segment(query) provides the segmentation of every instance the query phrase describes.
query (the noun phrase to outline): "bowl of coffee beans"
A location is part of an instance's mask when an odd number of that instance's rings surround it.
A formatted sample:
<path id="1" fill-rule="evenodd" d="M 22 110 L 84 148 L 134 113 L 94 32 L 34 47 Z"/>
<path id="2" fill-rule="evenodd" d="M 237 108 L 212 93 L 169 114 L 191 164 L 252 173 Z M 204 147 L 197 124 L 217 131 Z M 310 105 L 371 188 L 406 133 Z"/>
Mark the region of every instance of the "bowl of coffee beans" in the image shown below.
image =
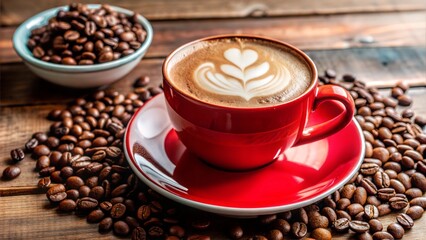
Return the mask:
<path id="1" fill-rule="evenodd" d="M 132 70 L 138 64 L 152 42 L 153 34 L 152 26 L 146 18 L 129 10 L 109 5 L 72 3 L 72 4 L 47 10 L 28 19 L 18 27 L 13 36 L 13 45 L 15 50 L 25 63 L 36 75 L 53 83 L 64 86 L 76 88 L 91 88 L 109 84 L 121 78 Z"/>

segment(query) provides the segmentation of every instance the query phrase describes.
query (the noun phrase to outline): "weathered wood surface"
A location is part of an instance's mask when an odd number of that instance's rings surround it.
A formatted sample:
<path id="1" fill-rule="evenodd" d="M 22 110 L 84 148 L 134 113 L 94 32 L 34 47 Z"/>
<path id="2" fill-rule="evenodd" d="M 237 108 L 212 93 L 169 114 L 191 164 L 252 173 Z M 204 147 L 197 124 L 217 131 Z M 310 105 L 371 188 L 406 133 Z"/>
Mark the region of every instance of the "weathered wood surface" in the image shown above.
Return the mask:
<path id="1" fill-rule="evenodd" d="M 153 21 L 154 35 L 153 42 L 145 58 L 163 57 L 182 44 L 196 39 L 213 35 L 228 33 L 241 33 L 263 35 L 282 40 L 305 50 L 338 49 L 344 49 L 358 47 L 387 47 L 410 46 L 426 46 L 426 39 L 424 35 L 426 31 L 426 12 L 422 11 L 404 12 L 389 13 L 322 16 L 302 16 L 252 19 L 254 18 L 240 19 L 196 20 L 172 21 Z M 12 37 L 15 27 L 0 28 L 0 63 L 8 63 L 21 61 L 12 47 Z"/>
<path id="2" fill-rule="evenodd" d="M 342 74 L 347 72 L 353 73 L 360 79 L 369 82 L 369 84 L 379 87 L 388 87 L 400 80 L 404 80 L 415 86 L 426 86 L 425 70 L 426 68 L 426 47 L 396 47 L 394 48 L 355 48 L 339 50 L 307 51 L 308 55 L 313 59 L 321 75 L 325 69 L 332 68 Z M 35 104 L 64 103 L 76 97 L 88 92 L 87 90 L 72 90 L 51 84 L 37 77 L 22 63 L 15 64 L 2 65 L 2 79 L 0 83 L 0 106 L 5 106 Z M 144 75 L 150 76 L 152 80 L 152 84 L 158 86 L 162 80 L 161 71 L 161 66 L 164 59 L 147 59 L 142 61 L 135 69 L 121 80 L 111 85 L 121 91 L 129 91 L 132 84 L 137 77 Z"/>
<path id="3" fill-rule="evenodd" d="M 120 6 L 140 12 L 152 21 L 155 33 L 154 41 L 145 58 L 132 73 L 110 86 L 122 92 L 129 92 L 135 79 L 143 74 L 152 78 L 151 86 L 158 86 L 161 81 L 161 65 L 164 58 L 169 52 L 182 44 L 195 39 L 217 34 L 230 33 L 249 33 L 263 35 L 286 41 L 306 51 L 315 62 L 320 73 L 329 68 L 335 69 L 339 73 L 353 73 L 359 79 L 366 81 L 369 86 L 390 87 L 397 81 L 404 80 L 417 87 L 411 88 L 408 93 L 414 100 L 413 109 L 417 115 L 426 116 L 426 37 L 426 5 L 424 0 L 395 1 L 391 0 L 362 0 L 322 1 L 300 0 L 283 1 L 269 0 L 219 0 L 205 1 L 183 0 L 177 1 L 161 0 L 125 1 L 110 0 L 101 2 Z M 51 84 L 36 77 L 20 60 L 12 48 L 11 37 L 18 24 L 33 14 L 51 7 L 68 4 L 69 1 L 60 0 L 50 1 L 5 0 L 0 2 L 0 94 L 0 173 L 12 163 L 9 155 L 11 149 L 23 146 L 33 133 L 39 131 L 47 131 L 51 122 L 45 118 L 48 112 L 55 108 L 64 108 L 70 100 L 86 95 L 91 90 L 71 90 Z M 88 224 L 84 218 L 69 214 L 60 213 L 50 206 L 42 190 L 37 189 L 38 174 L 35 170 L 35 161 L 28 156 L 18 164 L 23 171 L 17 179 L 10 181 L 0 180 L 0 239 L 118 239 L 111 234 L 102 235 L 98 233 L 96 224 Z M 426 216 L 415 222 L 414 229 L 406 232 L 404 239 L 424 239 L 424 231 L 426 227 Z M 381 218 L 385 226 L 394 221 L 396 214 Z M 351 234 L 337 235 L 335 239 L 355 238 Z M 213 232 L 216 239 L 224 239 L 228 237 Z M 382 94 L 389 95 L 389 89 L 382 89 Z"/>
<path id="4" fill-rule="evenodd" d="M 364 13 L 375 12 L 406 11 L 426 9 L 426 6 L 423 0 L 407 0 L 403 1 L 383 0 L 361 0 L 357 1 L 347 0 L 336 1 L 332 0 L 317 1 L 305 0 L 275 1 L 277 0 L 235 0 L 231 1 L 225 0 L 196 1 L 192 0 L 151 0 L 137 1 L 139 0 L 125 1 L 114 0 L 100 1 L 78 0 L 72 2 L 93 3 L 106 3 L 118 6 L 132 10 L 141 14 L 152 20 L 177 19 L 228 18 L 251 17 L 281 16 L 298 15 L 336 14 L 360 12 Z M 0 16 L 0 25 L 16 25 L 33 15 L 46 9 L 69 4 L 71 1 L 63 0 L 57 0 L 53 1 L 49 0 L 34 1 L 20 0 L 5 0 L 1 2 L 2 13 Z"/>

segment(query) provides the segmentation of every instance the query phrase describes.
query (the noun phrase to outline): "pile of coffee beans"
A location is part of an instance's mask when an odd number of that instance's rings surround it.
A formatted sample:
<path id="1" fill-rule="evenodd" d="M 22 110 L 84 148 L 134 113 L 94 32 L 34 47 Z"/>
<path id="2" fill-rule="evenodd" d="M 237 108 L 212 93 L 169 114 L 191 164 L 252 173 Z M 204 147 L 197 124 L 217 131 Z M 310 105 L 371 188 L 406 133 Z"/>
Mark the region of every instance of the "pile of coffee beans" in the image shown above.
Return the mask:
<path id="1" fill-rule="evenodd" d="M 131 54 L 140 48 L 146 37 L 146 32 L 138 20 L 138 13 L 131 16 L 116 12 L 111 6 L 103 4 L 99 9 L 91 9 L 86 5 L 78 3 L 71 3 L 68 11 L 59 10 L 54 18 L 49 19 L 48 25 L 32 30 L 30 38 L 27 43 L 28 48 L 32 51 L 33 56 L 44 61 L 49 62 L 68 65 L 88 65 L 112 61 Z"/>
<path id="2" fill-rule="evenodd" d="M 31 153 L 36 160 L 36 168 L 40 173 L 39 187 L 46 190 L 46 198 L 61 211 L 85 215 L 88 223 L 96 223 L 101 233 L 112 231 L 115 235 L 130 237 L 134 239 L 211 239 L 208 233 L 215 232 L 214 237 L 219 235 L 234 239 L 271 239 L 298 238 L 326 240 L 337 234 L 348 233 L 361 240 L 400 239 L 422 215 L 426 207 L 426 177 L 426 136 L 422 130 L 426 123 L 426 119 L 407 108 L 401 112 L 396 110 L 397 105 L 410 106 L 413 100 L 405 94 L 409 87 L 403 83 L 397 83 L 389 97 L 382 96 L 377 89 L 369 87 L 351 75 L 345 75 L 338 81 L 335 71 L 327 70 L 324 76 L 320 76 L 320 84 L 338 84 L 348 89 L 354 98 L 357 110 L 355 119 L 359 122 L 366 140 L 365 158 L 360 169 L 355 176 L 339 190 L 319 202 L 296 210 L 263 216 L 253 219 L 233 219 L 203 212 L 176 203 L 161 196 L 145 185 L 133 174 L 124 158 L 122 144 L 125 128 L 134 111 L 153 95 L 161 93 L 161 87 L 146 88 L 150 81 L 148 77 L 142 77 L 135 82 L 135 90 L 125 96 L 114 90 L 98 91 L 88 97 L 76 99 L 68 108 L 53 110 L 47 117 L 53 121 L 49 133 L 36 133 L 25 145 L 25 151 Z M 385 228 L 379 218 L 392 212 L 398 213 L 396 220 Z M 19 161 L 23 160 L 24 149 L 16 149 L 11 152 L 12 159 Z M 15 168 L 2 173 L 10 178 L 20 174 Z"/>

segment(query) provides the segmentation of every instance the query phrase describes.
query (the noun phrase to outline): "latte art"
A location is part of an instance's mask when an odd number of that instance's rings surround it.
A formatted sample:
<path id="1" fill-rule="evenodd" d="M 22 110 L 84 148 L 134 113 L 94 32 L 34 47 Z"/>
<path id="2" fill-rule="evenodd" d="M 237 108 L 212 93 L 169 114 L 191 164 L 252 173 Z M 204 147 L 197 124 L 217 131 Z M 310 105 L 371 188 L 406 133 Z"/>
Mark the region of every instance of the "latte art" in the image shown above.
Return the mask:
<path id="1" fill-rule="evenodd" d="M 280 44 L 264 40 L 246 38 L 232 37 L 197 42 L 182 49 L 170 59 L 168 71 L 172 85 L 190 97 L 210 104 L 234 107 L 260 107 L 279 104 L 293 99 L 304 93 L 311 83 L 312 72 L 306 61 L 292 49 Z"/>
<path id="2" fill-rule="evenodd" d="M 246 49 L 230 48 L 225 51 L 223 55 L 230 64 L 222 64 L 218 67 L 212 62 L 207 62 L 200 65 L 194 72 L 194 78 L 201 88 L 209 92 L 216 94 L 241 97 L 248 101 L 254 97 L 266 96 L 278 93 L 287 87 L 290 81 L 289 76 L 289 71 L 283 66 L 271 66 L 267 59 L 262 59 L 258 61 L 259 57 L 258 53 L 251 49 Z"/>

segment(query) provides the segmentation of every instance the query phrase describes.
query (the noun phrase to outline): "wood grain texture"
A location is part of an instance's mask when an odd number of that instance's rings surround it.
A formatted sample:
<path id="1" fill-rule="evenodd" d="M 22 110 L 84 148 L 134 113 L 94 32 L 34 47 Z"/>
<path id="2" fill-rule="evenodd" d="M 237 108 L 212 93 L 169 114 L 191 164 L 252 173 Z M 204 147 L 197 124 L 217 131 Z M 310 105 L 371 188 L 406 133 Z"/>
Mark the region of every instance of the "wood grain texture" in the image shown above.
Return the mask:
<path id="1" fill-rule="evenodd" d="M 100 1 L 79 0 L 71 2 L 96 3 L 106 3 L 129 9 L 142 14 L 150 20 L 208 18 L 227 18 L 250 17 L 280 16 L 297 15 L 326 14 L 335 14 L 361 12 L 376 12 L 399 11 L 426 9 L 426 7 L 423 0 L 407 0 L 403 1 L 383 0 L 361 0 L 357 1 L 347 0 L 336 1 L 330 0 L 321 1 L 301 0 L 278 1 L 272 0 L 235 0 L 231 1 L 225 0 L 217 0 L 203 1 L 203 4 L 196 0 L 151 0 L 137 1 L 139 0 L 125 1 L 114 0 Z M 57 0 L 53 1 L 49 0 L 36 1 L 16 0 L 6 0 L 1 2 L 2 13 L 0 16 L 0 25 L 16 25 L 33 15 L 46 9 L 69 4 L 69 0 Z"/>
<path id="2" fill-rule="evenodd" d="M 404 80 L 415 86 L 426 86 L 425 70 L 426 68 L 426 47 L 396 47 L 394 48 L 363 48 L 336 50 L 306 51 L 316 64 L 320 75 L 326 69 L 330 68 L 334 69 L 339 73 L 354 73 L 358 78 L 378 87 L 388 87 L 400 80 Z M 81 96 L 88 93 L 88 90 L 72 90 L 51 84 L 36 77 L 24 64 L 19 63 L 3 65 L 1 69 L 0 94 L 0 106 L 5 106 L 33 104 L 65 103 L 76 97 Z M 152 85 L 159 85 L 162 78 L 161 71 L 162 59 L 146 59 L 141 61 L 133 71 L 111 86 L 121 91 L 130 91 L 132 84 L 137 77 L 144 75 L 150 76 L 152 80 Z"/>
<path id="3" fill-rule="evenodd" d="M 252 19 L 254 18 L 239 19 L 197 20 L 167 21 L 159 21 L 153 22 L 154 34 L 153 42 L 145 58 L 164 57 L 174 49 L 183 44 L 196 39 L 219 34 L 240 33 L 263 35 L 285 41 L 304 50 L 341 49 L 363 47 L 426 46 L 426 39 L 424 33 L 426 29 L 426 12 L 421 11 L 417 12 L 409 12 L 366 14 L 337 15 L 329 16 L 304 16 Z M 0 63 L 8 63 L 21 61 L 12 47 L 12 37 L 15 27 L 5 27 L 0 30 Z M 364 42 L 370 39 L 374 42 Z"/>
<path id="4" fill-rule="evenodd" d="M 40 194 L 9 197 L 0 197 L 0 226 L 2 226 L 2 231 L 0 231 L 0 239 L 94 239 L 124 239 L 113 236 L 112 233 L 103 234 L 99 234 L 97 230 L 97 224 L 91 224 L 87 223 L 84 217 L 79 217 L 71 213 L 67 214 L 56 211 L 49 203 L 45 196 Z M 404 235 L 404 239 L 417 240 L 423 239 L 424 231 L 424 227 L 426 224 L 426 216 L 415 221 L 414 227 Z M 398 215 L 394 213 L 380 218 L 383 223 L 385 229 L 390 223 L 395 222 L 395 217 Z M 221 235 L 219 231 L 213 226 L 209 233 L 213 232 L 213 239 L 228 239 L 230 236 Z M 349 234 L 334 234 L 333 239 L 350 239 L 355 235 Z M 225 221 L 239 221 L 241 222 L 245 220 L 237 220 L 225 219 Z"/>

